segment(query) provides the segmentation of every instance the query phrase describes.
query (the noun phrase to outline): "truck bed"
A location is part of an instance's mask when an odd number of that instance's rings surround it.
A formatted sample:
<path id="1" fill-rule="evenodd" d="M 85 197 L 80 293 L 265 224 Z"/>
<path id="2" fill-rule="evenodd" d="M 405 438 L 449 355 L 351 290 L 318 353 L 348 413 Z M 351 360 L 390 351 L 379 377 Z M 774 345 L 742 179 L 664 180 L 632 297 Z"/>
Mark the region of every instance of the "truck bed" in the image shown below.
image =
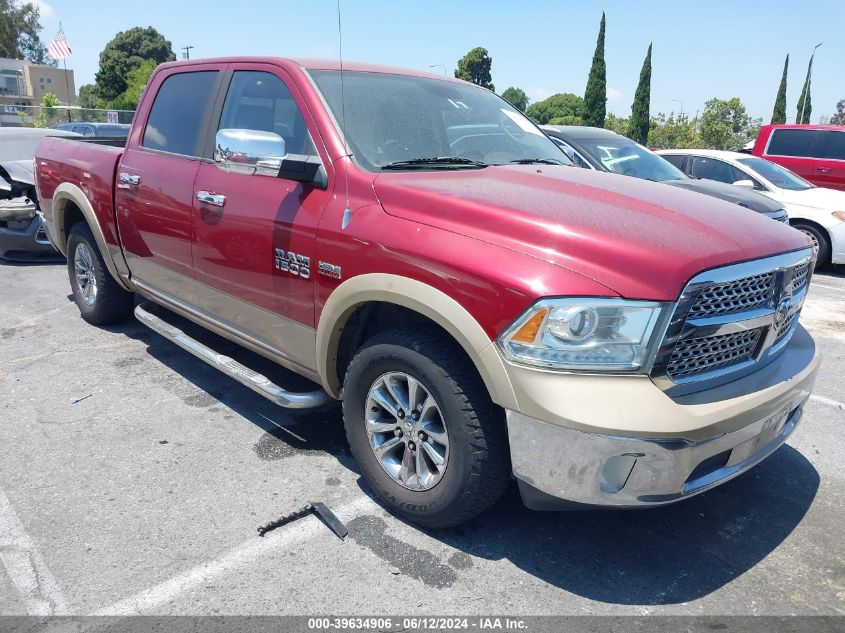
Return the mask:
<path id="1" fill-rule="evenodd" d="M 117 167 L 124 149 L 125 139 L 70 137 L 47 137 L 37 147 L 35 156 L 40 198 L 40 207 L 46 215 L 52 212 L 52 200 L 57 186 L 62 183 L 77 187 L 84 193 L 98 220 L 108 244 L 119 246 L 114 209 L 114 186 Z"/>

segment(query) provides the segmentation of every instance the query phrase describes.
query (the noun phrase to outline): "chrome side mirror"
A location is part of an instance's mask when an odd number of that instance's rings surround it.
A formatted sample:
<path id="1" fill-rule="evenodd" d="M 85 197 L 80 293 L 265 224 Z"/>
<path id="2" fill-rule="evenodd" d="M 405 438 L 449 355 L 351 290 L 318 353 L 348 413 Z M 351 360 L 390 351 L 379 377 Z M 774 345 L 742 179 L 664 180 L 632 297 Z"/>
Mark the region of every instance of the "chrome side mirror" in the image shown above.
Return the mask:
<path id="1" fill-rule="evenodd" d="M 754 181 L 747 179 L 743 179 L 731 183 L 736 186 L 753 189 L 754 187 Z"/>
<path id="2" fill-rule="evenodd" d="M 216 133 L 214 158 L 215 162 L 221 169 L 240 173 L 278 177 L 283 160 L 287 154 L 284 139 L 275 133 L 263 131 L 244 129 L 221 129 Z"/>

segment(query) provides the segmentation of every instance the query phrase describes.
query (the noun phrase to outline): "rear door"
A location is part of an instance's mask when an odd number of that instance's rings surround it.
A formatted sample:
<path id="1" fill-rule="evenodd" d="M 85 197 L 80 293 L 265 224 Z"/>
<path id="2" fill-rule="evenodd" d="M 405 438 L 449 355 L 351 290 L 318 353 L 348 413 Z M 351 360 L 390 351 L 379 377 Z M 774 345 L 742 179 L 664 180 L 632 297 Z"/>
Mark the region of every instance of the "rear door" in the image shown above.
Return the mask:
<path id="1" fill-rule="evenodd" d="M 845 190 L 845 130 L 828 130 L 824 132 L 826 139 L 826 143 L 824 157 L 818 161 L 815 170 L 816 185 L 834 189 Z"/>
<path id="2" fill-rule="evenodd" d="M 820 158 L 823 154 L 826 139 L 823 130 L 793 128 L 774 128 L 764 150 L 763 157 L 781 165 L 810 181 L 816 184 L 816 170 Z"/>
<path id="3" fill-rule="evenodd" d="M 193 303 L 195 292 L 193 265 L 191 257 L 194 183 L 203 153 L 208 122 L 225 66 L 202 64 L 195 67 L 177 67 L 158 74 L 149 90 L 155 97 L 145 119 L 138 121 L 132 132 L 118 167 L 115 196 L 119 230 L 127 261 L 135 282 L 159 294 L 178 298 Z"/>
<path id="4" fill-rule="evenodd" d="M 245 334 L 260 345 L 308 369 L 315 370 L 314 278 L 317 274 L 316 227 L 330 197 L 328 190 L 271 175 L 241 173 L 224 170 L 211 160 L 200 165 L 194 188 L 194 231 L 193 260 L 201 309 L 223 325 Z M 317 156 L 315 126 L 294 84 L 283 70 L 271 64 L 230 64 L 224 89 L 225 94 L 208 134 L 211 140 L 219 129 L 238 129 L 275 133 L 284 139 L 287 153 Z M 329 164 L 325 155 L 320 159 L 323 165 Z"/>

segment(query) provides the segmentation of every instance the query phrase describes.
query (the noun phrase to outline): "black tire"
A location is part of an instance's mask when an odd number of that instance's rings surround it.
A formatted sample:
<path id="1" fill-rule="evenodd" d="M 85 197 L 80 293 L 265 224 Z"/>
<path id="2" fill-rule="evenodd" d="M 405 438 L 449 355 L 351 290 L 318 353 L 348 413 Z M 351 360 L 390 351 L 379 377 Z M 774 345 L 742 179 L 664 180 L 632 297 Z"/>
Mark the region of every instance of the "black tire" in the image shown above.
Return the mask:
<path id="1" fill-rule="evenodd" d="M 818 244 L 818 251 L 816 263 L 816 268 L 822 269 L 827 267 L 830 263 L 831 259 L 831 245 L 830 240 L 826 232 L 814 225 L 797 222 L 790 225 L 794 228 L 803 232 L 809 236 Z"/>
<path id="2" fill-rule="evenodd" d="M 126 320 L 132 312 L 134 303 L 134 295 L 123 288 L 115 281 L 108 270 L 92 233 L 87 224 L 81 222 L 73 225 L 69 234 L 67 253 L 67 264 L 70 283 L 74 298 L 83 319 L 89 323 L 96 325 L 104 325 L 116 323 Z M 90 262 L 95 282 L 95 293 L 86 299 L 76 273 L 77 269 L 76 261 L 79 254 L 85 254 Z"/>
<path id="3" fill-rule="evenodd" d="M 393 330 L 374 336 L 357 351 L 345 375 L 343 393 L 343 418 L 350 449 L 366 481 L 389 508 L 402 517 L 428 528 L 445 528 L 463 523 L 493 505 L 505 491 L 510 481 L 509 447 L 503 411 L 492 402 L 475 369 L 457 349 L 454 341 L 434 330 L 418 329 L 414 331 Z M 409 490 L 396 481 L 385 471 L 371 447 L 366 428 L 365 409 L 369 390 L 379 378 L 390 372 L 401 372 L 411 376 L 423 384 L 439 405 L 448 435 L 449 457 L 441 479 L 428 490 Z"/>

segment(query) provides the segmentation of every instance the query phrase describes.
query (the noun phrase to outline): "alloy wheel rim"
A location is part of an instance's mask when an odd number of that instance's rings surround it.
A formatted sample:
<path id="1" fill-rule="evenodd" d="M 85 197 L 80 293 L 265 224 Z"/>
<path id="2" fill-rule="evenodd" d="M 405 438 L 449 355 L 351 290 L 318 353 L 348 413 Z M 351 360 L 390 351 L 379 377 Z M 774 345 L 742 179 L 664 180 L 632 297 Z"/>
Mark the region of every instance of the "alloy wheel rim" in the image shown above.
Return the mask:
<path id="1" fill-rule="evenodd" d="M 430 390 L 414 377 L 402 372 L 391 372 L 382 375 L 374 381 L 367 395 L 365 421 L 370 446 L 384 471 L 397 483 L 407 489 L 415 491 L 428 491 L 441 480 L 447 468 L 449 453 L 449 439 L 442 411 Z"/>
<path id="2" fill-rule="evenodd" d="M 818 239 L 815 234 L 810 231 L 802 230 L 801 232 L 808 236 L 811 240 L 813 249 L 815 253 L 818 253 L 820 245 Z"/>
<path id="3" fill-rule="evenodd" d="M 80 298 L 86 305 L 93 305 L 96 299 L 97 291 L 97 285 L 92 253 L 88 247 L 83 242 L 77 245 L 74 256 L 74 268 L 77 286 Z"/>

